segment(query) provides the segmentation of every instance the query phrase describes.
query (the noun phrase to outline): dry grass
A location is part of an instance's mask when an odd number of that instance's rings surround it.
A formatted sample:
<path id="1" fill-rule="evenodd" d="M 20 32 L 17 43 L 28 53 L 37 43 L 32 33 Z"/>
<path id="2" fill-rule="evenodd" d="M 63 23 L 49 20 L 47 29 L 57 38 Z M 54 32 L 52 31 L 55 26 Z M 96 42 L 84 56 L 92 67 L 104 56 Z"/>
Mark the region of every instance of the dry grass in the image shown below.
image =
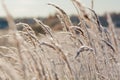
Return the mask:
<path id="1" fill-rule="evenodd" d="M 116 34 L 114 28 L 110 15 L 108 13 L 108 17 L 109 29 L 107 30 L 102 27 L 96 14 L 93 10 L 85 7 L 77 1 L 76 0 L 72 0 L 72 1 L 78 12 L 78 15 L 80 20 L 80 24 L 77 25 L 79 26 L 74 26 L 67 15 L 62 9 L 57 6 L 53 4 L 48 4 L 53 6 L 56 8 L 61 12 L 59 16 L 58 16 L 61 22 L 65 29 L 64 31 L 58 32 L 53 32 L 50 27 L 44 24 L 39 20 L 38 19 L 34 19 L 43 29 L 46 34 L 40 39 L 35 35 L 35 33 L 29 25 L 24 23 L 20 23 L 16 25 L 15 24 L 13 20 L 11 15 L 8 13 L 7 8 L 3 5 L 5 10 L 7 14 L 7 19 L 9 24 L 9 28 L 8 33 L 4 34 L 1 35 L 0 40 L 4 39 L 4 38 L 8 40 L 4 43 L 7 45 L 1 45 L 0 48 L 0 80 L 120 80 L 120 59 L 119 61 L 120 53 L 119 55 L 120 51 L 119 52 L 120 46 L 120 40 Z M 20 26 L 19 25 L 23 26 L 23 30 L 21 31 L 17 31 L 16 26 Z M 92 7 L 93 9 L 93 0 L 92 1 Z"/>

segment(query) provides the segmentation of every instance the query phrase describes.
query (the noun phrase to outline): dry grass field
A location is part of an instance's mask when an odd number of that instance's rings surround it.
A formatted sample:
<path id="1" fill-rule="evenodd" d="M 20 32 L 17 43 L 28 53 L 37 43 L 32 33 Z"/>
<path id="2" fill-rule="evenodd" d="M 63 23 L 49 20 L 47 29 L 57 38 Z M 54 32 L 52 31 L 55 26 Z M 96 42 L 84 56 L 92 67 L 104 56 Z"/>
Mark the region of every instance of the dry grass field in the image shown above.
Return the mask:
<path id="1" fill-rule="evenodd" d="M 15 24 L 5 5 L 3 5 L 5 10 L 7 14 L 7 19 L 9 24 L 9 28 L 4 34 L 0 31 L 1 32 L 0 37 L 0 80 L 120 80 L 120 47 L 120 40 L 118 36 L 116 34 L 114 25 L 109 14 L 108 15 L 107 17 L 109 25 L 107 29 L 104 28 L 100 23 L 98 18 L 96 14 L 92 9 L 82 6 L 82 4 L 75 0 L 72 0 L 72 1 L 78 12 L 78 17 L 80 21 L 80 22 L 77 27 L 73 25 L 70 20 L 66 13 L 59 7 L 53 4 L 48 4 L 56 8 L 60 13 L 58 16 L 59 20 L 60 20 L 63 27 L 63 31 L 57 32 L 52 31 L 50 27 L 46 25 L 39 20 L 38 19 L 34 19 L 39 26 L 44 30 L 45 34 L 40 34 L 39 38 L 28 24 L 22 23 Z M 18 31 L 15 26 L 23 26 L 23 30 L 22 31 Z"/>

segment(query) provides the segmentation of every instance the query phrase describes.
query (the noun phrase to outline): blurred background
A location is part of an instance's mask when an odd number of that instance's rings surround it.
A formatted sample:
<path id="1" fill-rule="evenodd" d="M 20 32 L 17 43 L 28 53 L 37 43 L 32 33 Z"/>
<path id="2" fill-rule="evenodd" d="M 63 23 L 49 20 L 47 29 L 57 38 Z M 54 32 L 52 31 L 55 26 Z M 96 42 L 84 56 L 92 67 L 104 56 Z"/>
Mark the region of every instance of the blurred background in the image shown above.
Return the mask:
<path id="1" fill-rule="evenodd" d="M 61 29 L 61 25 L 60 22 L 56 16 L 57 12 L 57 10 L 51 6 L 47 5 L 48 3 L 52 3 L 57 5 L 63 9 L 69 15 L 72 22 L 76 25 L 80 22 L 79 21 L 77 17 L 77 12 L 74 7 L 71 1 L 72 0 L 4 0 L 7 7 L 9 11 L 12 15 L 13 16 L 16 23 L 21 22 L 23 22 L 29 24 L 35 30 L 39 32 L 41 29 L 38 28 L 38 26 L 33 19 L 33 18 L 37 18 L 42 20 L 43 22 L 51 27 L 55 30 L 59 30 Z M 106 15 L 106 14 L 108 11 L 111 15 L 113 21 L 116 27 L 120 27 L 120 0 L 94 0 L 94 8 L 93 8 L 98 15 L 101 23 L 103 26 L 107 26 Z M 2 4 L 1 4 L 0 5 L 0 29 L 4 29 L 8 28 L 8 26 L 7 22 L 5 18 L 6 15 L 2 6 Z M 84 4 L 85 6 L 90 8 L 91 6 L 91 0 L 77 0 Z M 0 4 L 1 2 L 0 0 Z"/>

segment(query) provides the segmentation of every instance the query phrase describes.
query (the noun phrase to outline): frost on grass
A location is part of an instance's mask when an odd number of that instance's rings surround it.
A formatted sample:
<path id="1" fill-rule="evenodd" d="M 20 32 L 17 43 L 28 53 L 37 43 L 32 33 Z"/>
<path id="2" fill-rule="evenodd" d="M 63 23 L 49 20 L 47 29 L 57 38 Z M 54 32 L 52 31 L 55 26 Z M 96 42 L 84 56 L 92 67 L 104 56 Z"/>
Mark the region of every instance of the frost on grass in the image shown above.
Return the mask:
<path id="1" fill-rule="evenodd" d="M 91 5 L 92 9 L 84 7 L 83 5 L 76 0 L 72 0 L 72 1 L 74 5 L 77 10 L 79 19 L 80 19 L 80 24 L 76 25 L 78 26 L 72 24 L 66 12 L 59 7 L 53 4 L 48 4 L 52 6 L 53 6 L 59 10 L 61 14 L 57 16 L 66 30 L 59 32 L 53 32 L 51 28 L 43 23 L 43 22 L 37 19 L 34 19 L 39 26 L 43 29 L 45 33 L 43 37 L 39 39 L 39 38 L 28 24 L 22 23 L 15 24 L 12 17 L 9 13 L 5 5 L 3 5 L 4 9 L 7 14 L 7 18 L 9 25 L 9 29 L 8 34 L 2 35 L 0 39 L 4 39 L 2 38 L 8 39 L 6 42 L 7 45 L 1 45 L 0 48 L 0 79 L 3 80 L 119 80 L 120 78 L 120 58 L 119 60 L 120 54 L 119 55 L 120 51 L 119 52 L 120 47 L 118 43 L 120 43 L 120 41 L 118 37 L 114 31 L 114 26 L 111 19 L 109 14 L 108 17 L 109 29 L 104 29 L 101 25 L 97 16 L 93 9 L 93 1 L 95 0 L 92 0 Z M 17 27 L 21 26 L 23 27 L 21 31 L 17 31 L 16 25 Z"/>

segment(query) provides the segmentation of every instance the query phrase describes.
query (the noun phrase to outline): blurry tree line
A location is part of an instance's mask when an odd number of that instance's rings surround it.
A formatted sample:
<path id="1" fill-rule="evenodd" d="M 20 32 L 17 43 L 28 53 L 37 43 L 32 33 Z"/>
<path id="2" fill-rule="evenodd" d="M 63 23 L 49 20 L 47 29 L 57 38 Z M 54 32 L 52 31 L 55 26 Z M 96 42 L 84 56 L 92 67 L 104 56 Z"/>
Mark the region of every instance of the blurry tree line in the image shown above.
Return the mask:
<path id="1" fill-rule="evenodd" d="M 50 16 L 45 18 L 41 17 L 38 17 L 38 20 L 39 18 L 42 22 L 43 20 L 43 23 L 49 26 L 54 30 L 61 30 L 62 28 L 62 26 L 59 20 L 56 15 L 48 15 Z M 44 31 L 39 27 L 38 23 L 37 25 L 36 22 L 32 19 L 34 18 L 16 18 L 15 21 L 17 23 L 21 22 L 29 24 L 36 32 L 36 33 Z M 113 23 L 114 23 L 116 27 L 120 27 L 120 13 L 111 13 L 111 17 L 113 21 Z M 107 20 L 107 15 L 105 14 L 101 16 L 99 16 L 99 19 L 102 25 L 106 27 L 108 25 Z M 0 29 L 7 28 L 8 28 L 8 24 L 5 18 L 0 18 Z M 77 25 L 79 23 L 79 19 L 78 19 L 77 15 L 71 15 L 70 18 L 74 25 Z M 19 30 L 23 28 L 22 27 L 18 27 Z"/>

